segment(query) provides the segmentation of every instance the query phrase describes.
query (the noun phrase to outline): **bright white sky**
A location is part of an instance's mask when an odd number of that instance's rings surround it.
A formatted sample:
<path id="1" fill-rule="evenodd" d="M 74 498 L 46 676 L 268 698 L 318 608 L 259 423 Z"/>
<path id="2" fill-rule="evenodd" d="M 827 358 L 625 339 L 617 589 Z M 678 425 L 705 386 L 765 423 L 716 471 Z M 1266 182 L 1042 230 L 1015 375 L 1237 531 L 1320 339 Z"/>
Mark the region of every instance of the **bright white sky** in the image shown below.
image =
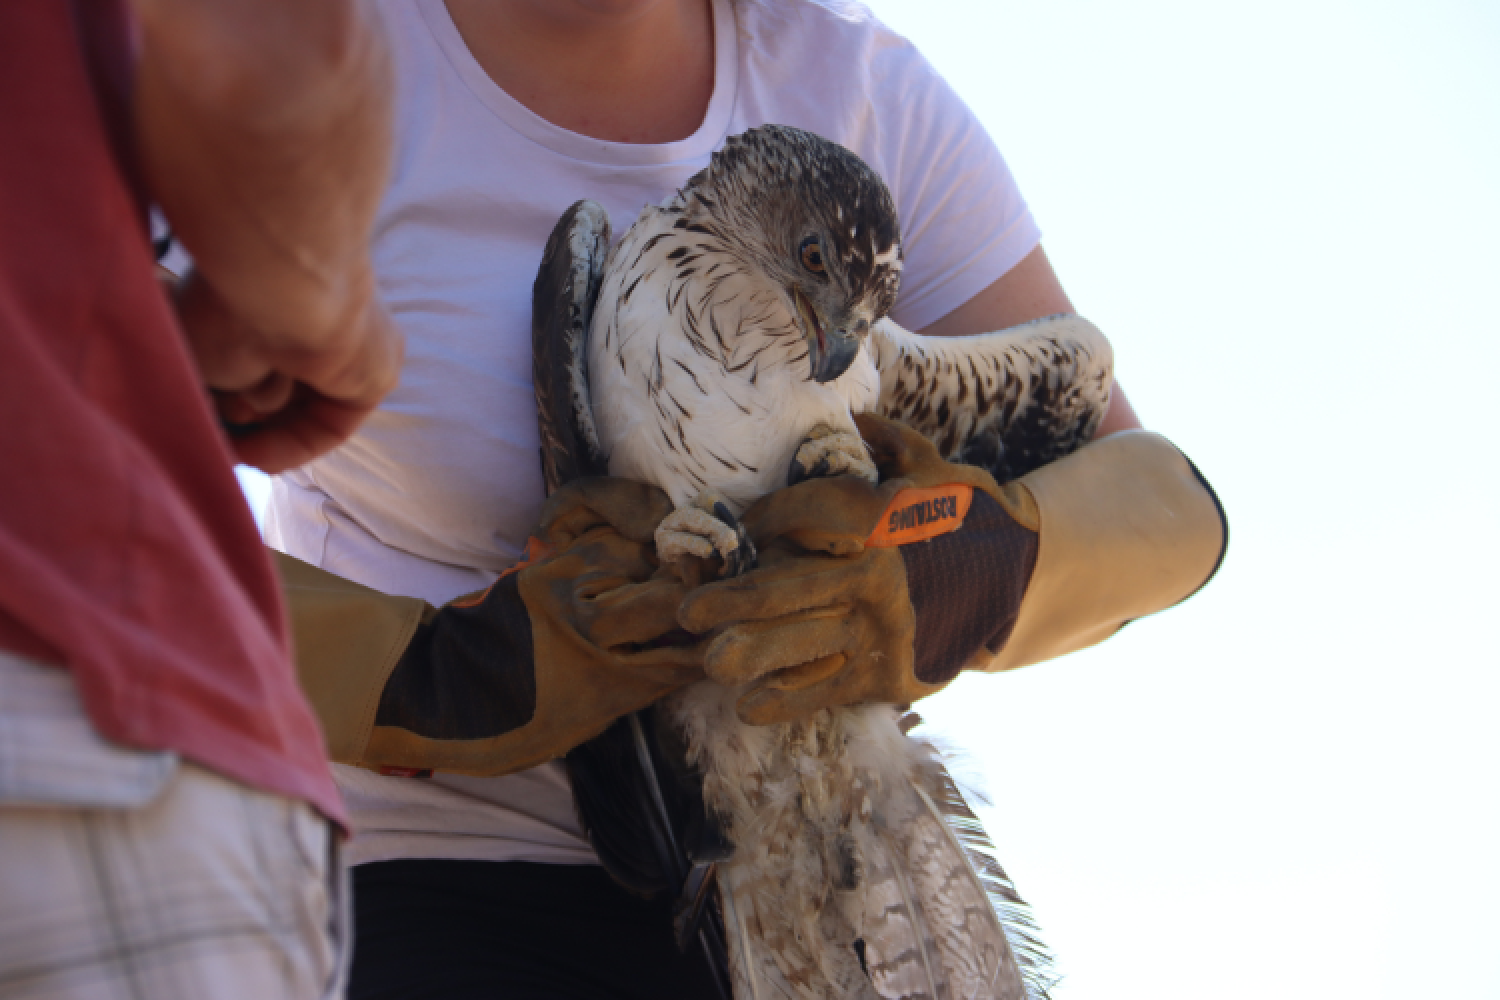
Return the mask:
<path id="1" fill-rule="evenodd" d="M 1044 243 L 1076 305 L 1114 340 L 1120 378 L 1145 422 L 1177 441 L 1218 488 L 1232 523 L 1232 548 L 1218 579 L 1184 607 L 1132 626 L 1095 650 L 1005 676 L 971 678 L 923 707 L 974 759 L 998 805 L 985 815 L 1006 864 L 1034 906 L 1067 975 L 1056 1000 L 1329 1000 L 1333 998 L 1500 998 L 1500 661 L 1496 647 L 1500 514 L 1494 413 L 1500 390 L 1500 6 L 1487 0 L 1183 2 L 874 0 L 877 14 L 916 41 L 998 138 L 1044 230 Z"/>
<path id="2" fill-rule="evenodd" d="M 1185 606 L 1130 627 L 1099 648 L 1008 675 L 965 678 L 923 706 L 996 800 L 984 814 L 1004 862 L 1034 906 L 1066 977 L 1055 1000 L 1312 1000 L 1428 997 L 1500 999 L 1500 654 L 1495 650 L 1500 480 L 1493 443 L 1500 336 L 1500 6 L 1487 0 L 1431 0 L 1419 5 L 1367 0 L 1263 0 L 1255 5 L 1158 0 L 873 0 L 877 14 L 917 42 L 995 134 L 1044 230 L 1044 243 L 1076 305 L 1114 340 L 1120 377 L 1146 424 L 1177 441 L 1216 486 L 1232 519 L 1232 550 L 1217 580 Z"/>

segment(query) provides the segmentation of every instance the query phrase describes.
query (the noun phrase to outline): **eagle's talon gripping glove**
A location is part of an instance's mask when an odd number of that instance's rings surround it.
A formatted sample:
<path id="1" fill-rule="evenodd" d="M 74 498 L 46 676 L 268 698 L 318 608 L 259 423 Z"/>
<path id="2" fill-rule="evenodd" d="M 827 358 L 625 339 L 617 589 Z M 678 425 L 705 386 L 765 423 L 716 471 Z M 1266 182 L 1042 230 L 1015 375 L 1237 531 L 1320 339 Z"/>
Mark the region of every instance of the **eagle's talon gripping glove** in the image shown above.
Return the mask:
<path id="1" fill-rule="evenodd" d="M 591 479 L 564 486 L 548 502 L 528 561 L 500 578 L 487 590 L 436 609 L 418 599 L 387 596 L 277 554 L 292 617 L 300 680 L 324 727 L 330 757 L 336 761 L 401 772 L 431 770 L 476 774 L 507 774 L 557 757 L 606 728 L 615 719 L 701 677 L 702 645 L 680 645 L 676 614 L 685 589 L 674 576 L 657 572 L 652 533 L 672 505 L 664 493 L 650 486 L 620 479 Z"/>
<path id="2" fill-rule="evenodd" d="M 724 684 L 748 684 L 737 711 L 751 725 L 791 720 L 825 707 L 866 702 L 909 703 L 944 686 L 963 669 L 999 670 L 1037 662 L 1101 641 L 1131 619 L 1168 607 L 1195 592 L 1216 570 L 1227 540 L 1227 526 L 1216 498 L 1192 466 L 1164 437 L 1139 430 L 1112 435 L 1002 487 L 978 467 L 947 463 L 921 434 L 882 418 L 863 416 L 856 419 L 882 475 L 879 487 L 848 477 L 808 481 L 764 497 L 742 519 L 761 552 L 760 568 L 737 580 L 717 582 L 689 594 L 679 618 L 689 631 L 715 634 L 703 662 L 708 675 Z"/>

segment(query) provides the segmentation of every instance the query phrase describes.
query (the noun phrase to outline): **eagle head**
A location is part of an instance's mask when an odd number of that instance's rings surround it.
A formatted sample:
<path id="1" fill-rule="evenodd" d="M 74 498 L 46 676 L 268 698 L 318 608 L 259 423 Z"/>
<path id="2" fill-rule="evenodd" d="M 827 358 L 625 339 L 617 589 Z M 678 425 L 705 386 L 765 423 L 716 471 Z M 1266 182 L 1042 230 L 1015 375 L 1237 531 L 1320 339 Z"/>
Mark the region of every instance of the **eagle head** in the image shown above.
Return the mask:
<path id="1" fill-rule="evenodd" d="M 730 138 L 705 169 L 691 179 L 680 195 L 686 211 L 734 245 L 736 255 L 781 291 L 806 343 L 810 379 L 823 383 L 838 378 L 852 364 L 872 324 L 887 315 L 897 296 L 902 266 L 899 226 L 893 199 L 880 177 L 854 153 L 813 133 L 782 125 L 765 125 Z"/>

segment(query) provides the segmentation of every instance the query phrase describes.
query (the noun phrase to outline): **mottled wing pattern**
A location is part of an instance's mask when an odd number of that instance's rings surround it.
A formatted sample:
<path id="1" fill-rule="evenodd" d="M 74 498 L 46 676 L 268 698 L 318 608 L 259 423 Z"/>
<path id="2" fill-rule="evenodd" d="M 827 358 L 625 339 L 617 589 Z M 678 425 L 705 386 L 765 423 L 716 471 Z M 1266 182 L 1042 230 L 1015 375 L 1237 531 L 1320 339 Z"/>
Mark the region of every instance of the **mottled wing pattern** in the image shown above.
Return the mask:
<path id="1" fill-rule="evenodd" d="M 1113 380 L 1111 345 L 1095 326 L 1079 316 L 1066 315 L 1047 318 L 1005 330 L 968 337 L 928 337 L 909 333 L 887 319 L 873 327 L 867 347 L 880 373 L 880 393 L 874 411 L 916 429 L 933 441 L 946 459 L 984 467 L 1003 483 L 1074 451 L 1091 438 L 1107 408 Z"/>
<path id="2" fill-rule="evenodd" d="M 905 737 L 890 706 L 868 705 L 817 714 L 807 720 L 766 727 L 748 727 L 734 715 L 736 691 L 699 684 L 672 697 L 668 711 L 680 726 L 711 808 L 727 819 L 735 855 L 720 866 L 720 886 L 736 1000 L 770 997 L 800 1000 L 1022 1000 L 1046 996 L 1042 988 L 1029 993 L 1009 938 L 967 849 L 947 823 L 946 773 L 929 745 Z"/>
<path id="3" fill-rule="evenodd" d="M 929 1000 L 943 993 L 941 972 L 935 944 L 922 916 L 903 857 L 906 846 L 899 832 L 876 828 L 869 831 L 863 841 L 864 880 L 860 890 L 861 913 L 857 924 L 868 976 L 881 1000 Z"/>
<path id="4" fill-rule="evenodd" d="M 887 789 L 883 798 L 885 817 L 878 816 L 861 851 L 865 862 L 864 913 L 858 921 L 868 973 L 880 996 L 892 1000 L 949 1000 L 955 998 L 994 1000 L 1024 1000 L 1029 994 L 1006 933 L 968 856 L 925 790 L 914 778 L 907 786 Z"/>
<path id="5" fill-rule="evenodd" d="M 947 976 L 947 985 L 954 997 L 984 997 L 999 1000 L 1025 1000 L 1026 987 L 1006 933 L 999 920 L 990 897 L 971 864 L 970 857 L 925 790 L 914 782 L 912 788 L 925 807 L 903 833 L 909 837 L 907 852 L 912 864 L 912 880 Z"/>
<path id="6" fill-rule="evenodd" d="M 573 478 L 607 474 L 607 463 L 601 453 L 589 395 L 586 359 L 587 335 L 610 244 L 611 230 L 607 213 L 599 204 L 587 200 L 574 203 L 560 218 L 548 240 L 533 290 L 532 336 L 534 385 L 539 419 L 543 473 L 549 494 Z"/>

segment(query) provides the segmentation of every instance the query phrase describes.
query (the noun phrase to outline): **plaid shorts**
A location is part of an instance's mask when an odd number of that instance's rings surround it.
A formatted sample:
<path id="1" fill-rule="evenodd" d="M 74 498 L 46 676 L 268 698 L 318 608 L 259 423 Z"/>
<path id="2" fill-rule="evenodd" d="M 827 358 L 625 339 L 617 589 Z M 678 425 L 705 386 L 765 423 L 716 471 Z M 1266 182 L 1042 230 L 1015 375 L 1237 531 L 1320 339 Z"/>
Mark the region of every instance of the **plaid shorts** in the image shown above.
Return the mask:
<path id="1" fill-rule="evenodd" d="M 248 789 L 166 753 L 137 751 L 104 743 L 88 724 L 69 674 L 0 653 L 0 997 L 4 1000 L 258 1000 L 342 997 L 349 950 L 347 876 L 337 856 L 337 839 L 326 820 L 306 804 Z"/>

